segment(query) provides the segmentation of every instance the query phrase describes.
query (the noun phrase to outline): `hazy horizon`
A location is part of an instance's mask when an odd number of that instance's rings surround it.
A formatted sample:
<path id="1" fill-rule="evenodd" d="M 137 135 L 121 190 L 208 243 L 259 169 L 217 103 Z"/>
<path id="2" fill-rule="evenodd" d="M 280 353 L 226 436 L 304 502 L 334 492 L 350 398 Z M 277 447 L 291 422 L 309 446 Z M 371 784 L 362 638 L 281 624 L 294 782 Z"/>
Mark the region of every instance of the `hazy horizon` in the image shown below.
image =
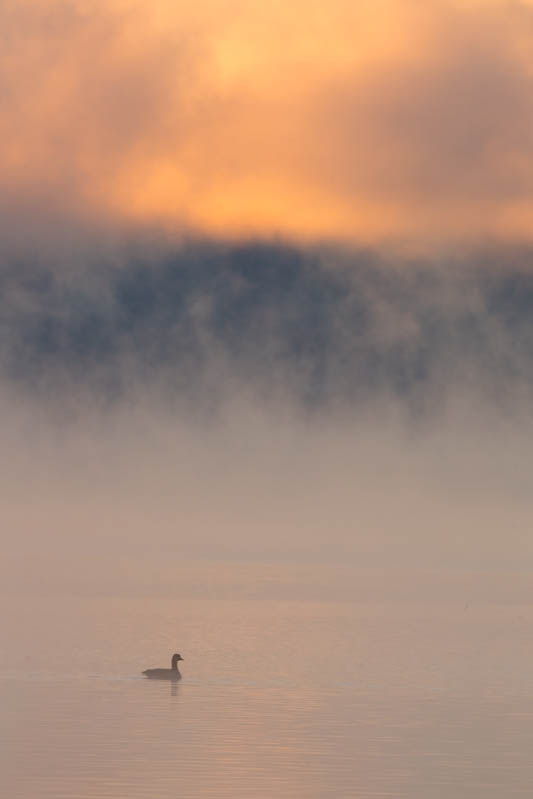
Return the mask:
<path id="1" fill-rule="evenodd" d="M 261 564 L 329 563 L 364 571 L 463 572 L 499 573 L 514 596 L 513 573 L 532 567 L 528 532 L 531 483 L 528 466 L 533 382 L 530 251 L 503 249 L 435 261 L 339 247 L 308 247 L 287 243 L 195 240 L 162 244 L 143 237 L 104 250 L 79 249 L 75 266 L 43 252 L 4 262 L 2 308 L 2 424 L 4 511 L 7 531 L 4 585 L 23 589 L 84 586 L 83 591 L 145 591 L 196 589 L 183 576 L 187 562 L 205 583 L 216 578 L 204 561 Z M 377 584 L 384 597 L 394 581 L 383 578 Z"/>

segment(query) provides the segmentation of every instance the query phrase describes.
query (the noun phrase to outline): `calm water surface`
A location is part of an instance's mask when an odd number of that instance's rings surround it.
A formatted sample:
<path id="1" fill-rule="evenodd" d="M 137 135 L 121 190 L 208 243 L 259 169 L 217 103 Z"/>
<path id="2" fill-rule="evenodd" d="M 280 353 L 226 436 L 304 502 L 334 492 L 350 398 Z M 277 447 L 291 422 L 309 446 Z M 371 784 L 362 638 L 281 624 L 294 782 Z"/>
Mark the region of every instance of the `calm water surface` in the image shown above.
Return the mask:
<path id="1" fill-rule="evenodd" d="M 207 601 L 176 599 L 25 599 L 5 598 L 1 634 L 0 684 L 1 704 L 0 795 L 9 799 L 218 797 L 247 798 L 330 797 L 436 799 L 509 799 L 533 796 L 533 614 L 525 607 L 388 605 L 369 605 L 346 602 Z M 180 684 L 144 680 L 139 671 L 151 666 L 167 666 L 172 651 L 184 654 Z"/>

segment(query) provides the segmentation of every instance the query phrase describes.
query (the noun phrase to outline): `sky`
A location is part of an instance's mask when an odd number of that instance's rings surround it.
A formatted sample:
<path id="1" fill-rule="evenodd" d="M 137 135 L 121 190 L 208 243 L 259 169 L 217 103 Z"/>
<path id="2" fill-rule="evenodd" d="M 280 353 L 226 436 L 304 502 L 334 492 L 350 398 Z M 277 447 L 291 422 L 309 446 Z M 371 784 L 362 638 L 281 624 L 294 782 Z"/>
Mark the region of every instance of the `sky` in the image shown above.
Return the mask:
<path id="1" fill-rule="evenodd" d="M 367 588 L 381 570 L 470 573 L 498 575 L 510 589 L 531 563 L 529 466 L 533 377 L 533 252 L 530 221 L 533 208 L 532 3 L 518 0 L 344 0 L 264 3 L 257 0 L 138 1 L 128 0 L 4 0 L 0 8 L 0 427 L 4 554 L 1 578 L 11 591 L 193 591 L 219 577 L 229 591 L 277 583 L 267 569 L 351 567 L 365 571 Z"/>
<path id="2" fill-rule="evenodd" d="M 531 164 L 532 114 L 531 105 L 533 6 L 525 0 L 346 0 L 264 3 L 257 0 L 205 0 L 190 2 L 119 0 L 4 0 L 0 14 L 2 44 L 0 176 L 5 213 L 66 214 L 82 220 L 188 229 L 224 236 L 282 235 L 311 240 L 318 238 L 417 246 L 493 238 L 529 238 L 533 179 Z"/>

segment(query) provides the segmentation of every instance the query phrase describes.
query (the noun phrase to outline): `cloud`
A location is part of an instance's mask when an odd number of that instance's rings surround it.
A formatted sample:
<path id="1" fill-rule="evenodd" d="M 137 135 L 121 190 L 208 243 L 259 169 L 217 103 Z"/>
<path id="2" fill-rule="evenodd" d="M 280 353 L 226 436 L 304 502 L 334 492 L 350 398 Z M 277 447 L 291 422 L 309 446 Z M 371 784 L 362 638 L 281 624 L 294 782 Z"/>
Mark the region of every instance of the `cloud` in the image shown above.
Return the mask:
<path id="1" fill-rule="evenodd" d="M 400 62 L 380 65 L 363 77 L 357 75 L 353 85 L 330 86 L 327 103 L 333 138 L 326 138 L 322 162 L 329 168 L 326 172 L 348 197 L 359 196 L 380 207 L 393 209 L 405 231 L 413 235 L 421 229 L 438 237 L 444 232 L 478 236 L 512 233 L 520 234 L 520 209 L 530 202 L 533 179 L 532 167 L 533 123 L 531 104 L 532 75 L 523 58 L 524 37 L 519 27 L 525 20 L 510 6 L 503 12 L 449 13 L 432 19 L 432 30 L 422 45 L 423 55 Z M 516 211 L 516 229 L 506 228 Z"/>
<path id="2" fill-rule="evenodd" d="M 518 2 L 431 2 L 423 5 L 397 0 L 368 3 L 292 4 L 208 0 L 179 8 L 165 0 L 143 7 L 125 0 L 94 4 L 8 0 L 0 10 L 3 44 L 0 179 L 2 183 L 4 228 L 17 228 L 17 219 L 47 216 L 112 224 L 163 225 L 225 235 L 263 235 L 420 243 L 528 236 L 533 176 L 531 172 L 531 5 Z"/>
<path id="3" fill-rule="evenodd" d="M 376 402 L 393 404 L 418 418 L 439 413 L 454 399 L 483 397 L 483 406 L 522 404 L 533 388 L 531 250 L 510 248 L 436 260 L 385 257 L 376 252 L 335 247 L 308 247 L 252 241 L 228 244 L 214 240 L 193 240 L 156 249 L 138 239 L 121 248 L 78 252 L 76 268 L 58 268 L 47 255 L 9 262 L 0 273 L 2 292 L 0 315 L 3 327 L 0 367 L 3 381 L 24 391 L 68 399 L 90 396 L 106 405 L 147 394 L 169 408 L 174 404 L 210 414 L 240 393 L 265 403 L 281 401 L 305 413 L 365 407 Z"/>

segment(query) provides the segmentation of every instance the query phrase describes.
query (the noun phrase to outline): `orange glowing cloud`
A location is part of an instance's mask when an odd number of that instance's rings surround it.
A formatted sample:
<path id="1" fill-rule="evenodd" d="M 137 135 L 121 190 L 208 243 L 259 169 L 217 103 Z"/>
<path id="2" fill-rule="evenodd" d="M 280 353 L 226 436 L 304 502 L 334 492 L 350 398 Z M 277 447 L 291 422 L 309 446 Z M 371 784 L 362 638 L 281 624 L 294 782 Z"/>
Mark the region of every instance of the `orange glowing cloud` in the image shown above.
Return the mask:
<path id="1" fill-rule="evenodd" d="M 258 234 L 367 240 L 402 239 L 419 241 L 496 236 L 529 237 L 533 202 L 533 135 L 532 84 L 533 8 L 530 3 L 493 0 L 432 1 L 396 0 L 263 2 L 259 0 L 199 0 L 192 2 L 116 0 L 4 0 L 0 13 L 3 47 L 0 81 L 0 180 L 3 187 L 2 206 L 66 210 L 79 216 L 183 227 L 224 235 Z"/>

